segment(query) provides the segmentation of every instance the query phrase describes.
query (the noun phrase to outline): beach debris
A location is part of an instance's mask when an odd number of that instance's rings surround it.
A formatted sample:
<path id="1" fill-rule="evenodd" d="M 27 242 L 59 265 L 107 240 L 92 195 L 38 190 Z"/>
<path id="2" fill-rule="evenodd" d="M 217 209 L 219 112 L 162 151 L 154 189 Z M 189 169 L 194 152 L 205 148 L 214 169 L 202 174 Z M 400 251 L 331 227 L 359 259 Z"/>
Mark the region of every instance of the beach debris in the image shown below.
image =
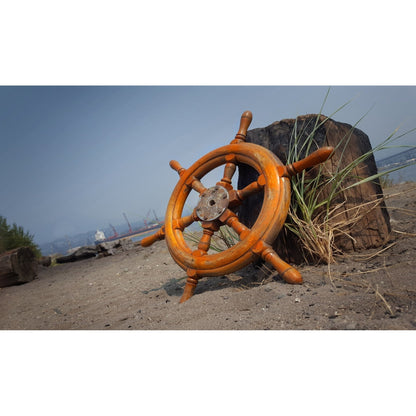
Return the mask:
<path id="1" fill-rule="evenodd" d="M 33 280 L 37 274 L 37 266 L 38 264 L 33 251 L 28 247 L 22 247 L 0 254 L 0 287 L 4 287 L 28 282 Z"/>
<path id="2" fill-rule="evenodd" d="M 56 262 L 59 263 L 65 263 L 77 261 L 93 257 L 95 257 L 97 253 L 97 249 L 96 246 L 83 246 L 85 247 L 80 247 L 76 249 L 71 254 L 62 256 L 56 258 Z"/>

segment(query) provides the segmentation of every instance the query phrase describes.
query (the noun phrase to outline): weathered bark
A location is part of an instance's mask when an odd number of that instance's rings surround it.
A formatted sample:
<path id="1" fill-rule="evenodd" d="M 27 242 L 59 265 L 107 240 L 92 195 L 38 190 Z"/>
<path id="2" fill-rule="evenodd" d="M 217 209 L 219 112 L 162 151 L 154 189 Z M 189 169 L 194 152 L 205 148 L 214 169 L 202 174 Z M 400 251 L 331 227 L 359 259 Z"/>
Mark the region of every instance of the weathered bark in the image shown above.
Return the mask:
<path id="1" fill-rule="evenodd" d="M 334 200 L 332 206 L 343 203 L 342 207 L 338 209 L 335 222 L 350 221 L 353 215 L 359 214 L 360 218 L 348 231 L 349 236 L 345 235 L 337 235 L 335 245 L 344 252 L 361 250 L 366 248 L 379 247 L 385 243 L 391 231 L 390 227 L 389 216 L 384 203 L 382 190 L 378 179 L 341 192 Z M 333 146 L 336 150 L 332 158 L 324 164 L 323 174 L 329 178 L 336 172 L 338 164 L 343 168 L 358 157 L 371 150 L 370 142 L 367 135 L 361 131 L 347 124 L 328 119 L 315 133 L 314 144 L 310 150 L 311 152 L 322 146 Z M 313 129 L 318 118 L 318 115 L 306 115 L 293 119 L 288 119 L 276 122 L 269 126 L 248 131 L 247 141 L 261 145 L 272 151 L 286 165 L 289 146 L 296 125 L 299 138 L 298 149 L 300 149 L 306 138 Z M 301 250 L 299 240 L 284 227 L 273 246 L 281 257 L 290 262 L 299 263 L 304 259 L 304 252 Z M 249 227 L 253 225 L 260 211 L 263 200 L 263 194 L 251 196 L 241 207 L 239 213 L 240 220 Z M 377 173 L 377 168 L 372 154 L 364 163 L 359 164 L 343 182 L 344 187 L 355 182 L 360 178 L 368 177 Z M 239 178 L 238 185 L 240 189 L 252 182 L 259 175 L 250 167 L 242 164 L 239 168 Z M 318 167 L 314 167 L 307 172 L 307 177 L 311 178 L 315 177 Z M 329 187 L 322 191 L 320 200 L 325 199 L 329 193 Z M 324 121 L 327 117 L 320 115 L 319 122 Z M 306 156 L 305 152 L 300 152 L 299 159 Z M 368 202 L 366 208 L 361 206 Z"/>
<path id="2" fill-rule="evenodd" d="M 0 287 L 4 287 L 28 282 L 33 280 L 37 274 L 37 263 L 33 251 L 28 247 L 22 247 L 0 254 Z"/>

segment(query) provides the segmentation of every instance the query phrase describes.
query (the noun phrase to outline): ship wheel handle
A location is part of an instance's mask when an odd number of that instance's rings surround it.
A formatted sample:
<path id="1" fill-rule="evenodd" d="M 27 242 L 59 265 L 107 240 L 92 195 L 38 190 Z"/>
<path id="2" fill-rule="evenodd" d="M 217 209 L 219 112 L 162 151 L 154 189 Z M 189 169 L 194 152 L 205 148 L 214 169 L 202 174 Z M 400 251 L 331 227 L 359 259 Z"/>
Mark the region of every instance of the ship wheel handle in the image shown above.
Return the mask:
<path id="1" fill-rule="evenodd" d="M 288 212 L 290 200 L 290 177 L 327 160 L 333 152 L 333 147 L 323 147 L 301 160 L 286 166 L 269 150 L 261 146 L 245 142 L 247 131 L 252 119 L 252 112 L 246 111 L 241 116 L 239 130 L 229 145 L 217 149 L 204 156 L 187 169 L 183 168 L 177 161 L 172 160 L 169 165 L 179 174 L 179 180 L 169 200 L 165 218 L 165 224 L 157 233 L 142 240 L 141 245 L 146 247 L 161 239 L 166 239 L 169 251 L 176 263 L 186 271 L 188 276 L 181 302 L 188 300 L 193 294 L 199 279 L 204 276 L 217 276 L 227 274 L 240 269 L 259 257 L 272 265 L 286 282 L 294 284 L 302 283 L 302 276 L 295 268 L 284 262 L 272 248 L 272 244 L 282 227 Z M 252 195 L 260 192 L 264 193 L 263 207 L 254 225 L 250 229 L 240 222 L 235 212 L 236 208 Z M 230 226 L 238 235 L 241 240 L 234 246 L 222 252 L 215 254 L 208 253 L 213 235 L 224 225 Z M 242 189 L 233 189 L 232 178 L 238 164 L 248 164 L 260 174 L 257 179 Z M 192 251 L 186 244 L 182 232 L 197 220 L 202 224 L 203 233 L 196 249 Z M 220 165 L 224 165 L 223 177 L 214 187 L 206 188 L 201 180 L 206 174 Z M 199 202 L 190 215 L 182 217 L 183 208 L 188 195 L 193 190 L 199 194 Z"/>

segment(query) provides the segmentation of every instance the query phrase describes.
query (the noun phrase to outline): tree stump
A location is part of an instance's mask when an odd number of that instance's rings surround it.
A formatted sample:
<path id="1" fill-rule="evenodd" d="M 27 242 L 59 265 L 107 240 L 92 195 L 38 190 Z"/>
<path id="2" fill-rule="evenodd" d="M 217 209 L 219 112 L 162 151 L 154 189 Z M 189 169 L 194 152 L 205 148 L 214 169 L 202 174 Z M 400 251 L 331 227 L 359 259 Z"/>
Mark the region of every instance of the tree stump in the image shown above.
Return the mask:
<path id="1" fill-rule="evenodd" d="M 0 287 L 4 287 L 28 282 L 33 280 L 37 274 L 37 263 L 33 251 L 28 247 L 22 247 L 0 254 Z"/>
<path id="2" fill-rule="evenodd" d="M 331 146 L 336 149 L 332 158 L 324 163 L 322 171 L 326 177 L 332 177 L 340 163 L 341 169 L 372 149 L 368 136 L 360 130 L 344 123 L 337 122 L 322 115 L 311 114 L 276 122 L 264 128 L 259 128 L 248 131 L 246 141 L 264 146 L 270 150 L 286 165 L 287 157 L 291 139 L 296 128 L 299 139 L 297 147 L 301 149 L 306 137 L 313 131 L 316 122 L 323 123 L 315 132 L 313 145 L 309 150 L 308 154 L 323 146 Z M 387 240 L 391 231 L 389 217 L 384 201 L 380 183 L 377 179 L 340 192 L 334 200 L 332 205 L 343 204 L 336 210 L 336 221 L 343 221 L 351 223 L 347 234 L 335 236 L 335 245 L 342 252 L 358 251 L 364 249 L 382 246 Z M 298 264 L 305 259 L 305 253 L 296 235 L 284 227 L 275 242 L 274 248 L 285 261 Z M 253 225 L 261 209 L 263 197 L 261 193 L 246 200 L 239 210 L 239 217 L 242 222 L 249 227 Z M 356 182 L 361 178 L 369 177 L 377 173 L 377 168 L 372 154 L 364 162 L 359 164 L 342 183 L 344 188 Z M 246 165 L 240 165 L 239 170 L 238 188 L 241 189 L 256 179 L 258 175 L 254 169 Z M 319 167 L 314 167 L 306 173 L 307 177 L 314 178 Z M 323 189 L 320 200 L 324 200 L 329 194 L 329 189 Z M 302 150 L 299 154 L 299 159 L 308 155 Z M 351 220 L 355 215 L 358 221 Z"/>

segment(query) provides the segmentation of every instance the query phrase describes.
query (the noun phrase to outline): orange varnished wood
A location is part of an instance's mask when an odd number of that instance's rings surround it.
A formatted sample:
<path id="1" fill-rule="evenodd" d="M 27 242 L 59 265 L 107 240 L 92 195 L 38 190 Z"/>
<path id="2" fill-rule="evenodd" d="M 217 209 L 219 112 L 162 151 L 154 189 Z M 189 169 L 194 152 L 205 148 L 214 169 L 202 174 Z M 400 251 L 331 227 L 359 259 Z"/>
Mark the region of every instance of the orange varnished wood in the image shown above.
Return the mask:
<path id="1" fill-rule="evenodd" d="M 249 111 L 247 111 L 243 113 L 241 117 L 239 129 L 235 137 L 234 142 L 238 142 L 245 141 L 248 128 L 250 126 L 252 119 L 252 113 Z"/>
<path id="2" fill-rule="evenodd" d="M 188 269 L 187 272 L 188 277 L 185 286 L 184 291 L 179 303 L 183 303 L 192 297 L 193 295 L 198 282 L 197 272 L 193 269 Z"/>
<path id="3" fill-rule="evenodd" d="M 334 149 L 328 147 L 319 150 L 302 160 L 286 166 L 270 151 L 261 146 L 244 142 L 252 117 L 251 112 L 247 111 L 241 117 L 239 130 L 234 139 L 230 144 L 213 151 L 204 156 L 187 169 L 182 168 L 178 162 L 172 160 L 169 165 L 179 173 L 179 180 L 170 198 L 166 213 L 164 227 L 155 234 L 142 240 L 142 246 L 148 246 L 157 240 L 165 238 L 171 255 L 177 264 L 186 271 L 188 277 L 180 303 L 184 302 L 192 296 L 199 279 L 204 276 L 219 276 L 237 271 L 259 257 L 273 265 L 287 283 L 302 283 L 302 277 L 297 270 L 283 261 L 273 250 L 271 246 L 283 226 L 289 209 L 290 199 L 290 176 L 324 161 L 329 157 Z M 254 225 L 250 229 L 241 223 L 234 211 L 243 200 L 262 190 L 264 194 L 263 207 Z M 209 252 L 212 236 L 223 225 L 228 225 L 239 235 L 240 241 L 232 247 L 224 251 L 212 254 Z M 188 196 L 192 189 L 199 193 L 201 198 L 212 205 L 212 210 L 224 203 L 228 203 L 218 215 L 208 216 L 195 209 L 191 215 L 181 217 Z M 238 164 L 247 164 L 258 172 L 259 178 L 241 190 L 234 190 L 231 181 Z M 184 239 L 183 230 L 195 221 L 202 221 L 198 218 L 197 211 L 202 219 L 203 234 L 196 250 L 191 250 Z M 207 189 L 200 181 L 205 175 L 221 165 L 225 165 L 223 177 L 214 188 Z M 221 186 L 228 191 L 217 197 L 218 206 L 214 198 Z"/>
<path id="4" fill-rule="evenodd" d="M 256 253 L 262 257 L 262 259 L 271 264 L 279 274 L 287 283 L 296 284 L 301 284 L 303 281 L 302 277 L 298 270 L 291 266 L 280 258 L 270 245 L 266 244 L 261 240 L 253 249 Z"/>
<path id="5" fill-rule="evenodd" d="M 205 186 L 196 178 L 194 176 L 191 181 L 191 187 L 197 192 L 201 194 L 202 193 L 206 190 Z"/>
<path id="6" fill-rule="evenodd" d="M 169 164 L 171 168 L 177 171 L 179 175 L 184 174 L 182 173 L 186 170 L 175 160 L 171 160 Z"/>
<path id="7" fill-rule="evenodd" d="M 232 182 L 232 178 L 236 170 L 236 165 L 233 163 L 226 163 L 224 170 L 224 174 L 222 180 L 218 183 L 223 186 L 227 189 L 232 189 L 231 182 Z"/>
<path id="8" fill-rule="evenodd" d="M 179 229 L 182 231 L 193 223 L 193 222 L 198 221 L 198 218 L 194 210 L 192 214 L 190 215 L 179 219 L 174 222 L 173 226 L 175 229 Z"/>
<path id="9" fill-rule="evenodd" d="M 150 236 L 146 237 L 141 240 L 141 244 L 143 247 L 147 247 L 151 245 L 157 241 L 160 240 L 164 239 L 165 237 L 164 227 L 162 227 L 162 228 L 158 230 L 159 231 Z"/>
<path id="10" fill-rule="evenodd" d="M 259 192 L 264 189 L 265 184 L 265 180 L 263 175 L 260 175 L 258 179 L 245 187 L 241 190 L 239 190 L 235 193 L 237 193 L 237 197 L 242 201 L 251 195 Z"/>
<path id="11" fill-rule="evenodd" d="M 295 175 L 306 169 L 307 169 L 324 162 L 332 155 L 334 149 L 331 147 L 322 147 L 309 155 L 305 158 L 290 165 L 285 166 L 286 170 L 285 176 L 290 177 Z"/>

